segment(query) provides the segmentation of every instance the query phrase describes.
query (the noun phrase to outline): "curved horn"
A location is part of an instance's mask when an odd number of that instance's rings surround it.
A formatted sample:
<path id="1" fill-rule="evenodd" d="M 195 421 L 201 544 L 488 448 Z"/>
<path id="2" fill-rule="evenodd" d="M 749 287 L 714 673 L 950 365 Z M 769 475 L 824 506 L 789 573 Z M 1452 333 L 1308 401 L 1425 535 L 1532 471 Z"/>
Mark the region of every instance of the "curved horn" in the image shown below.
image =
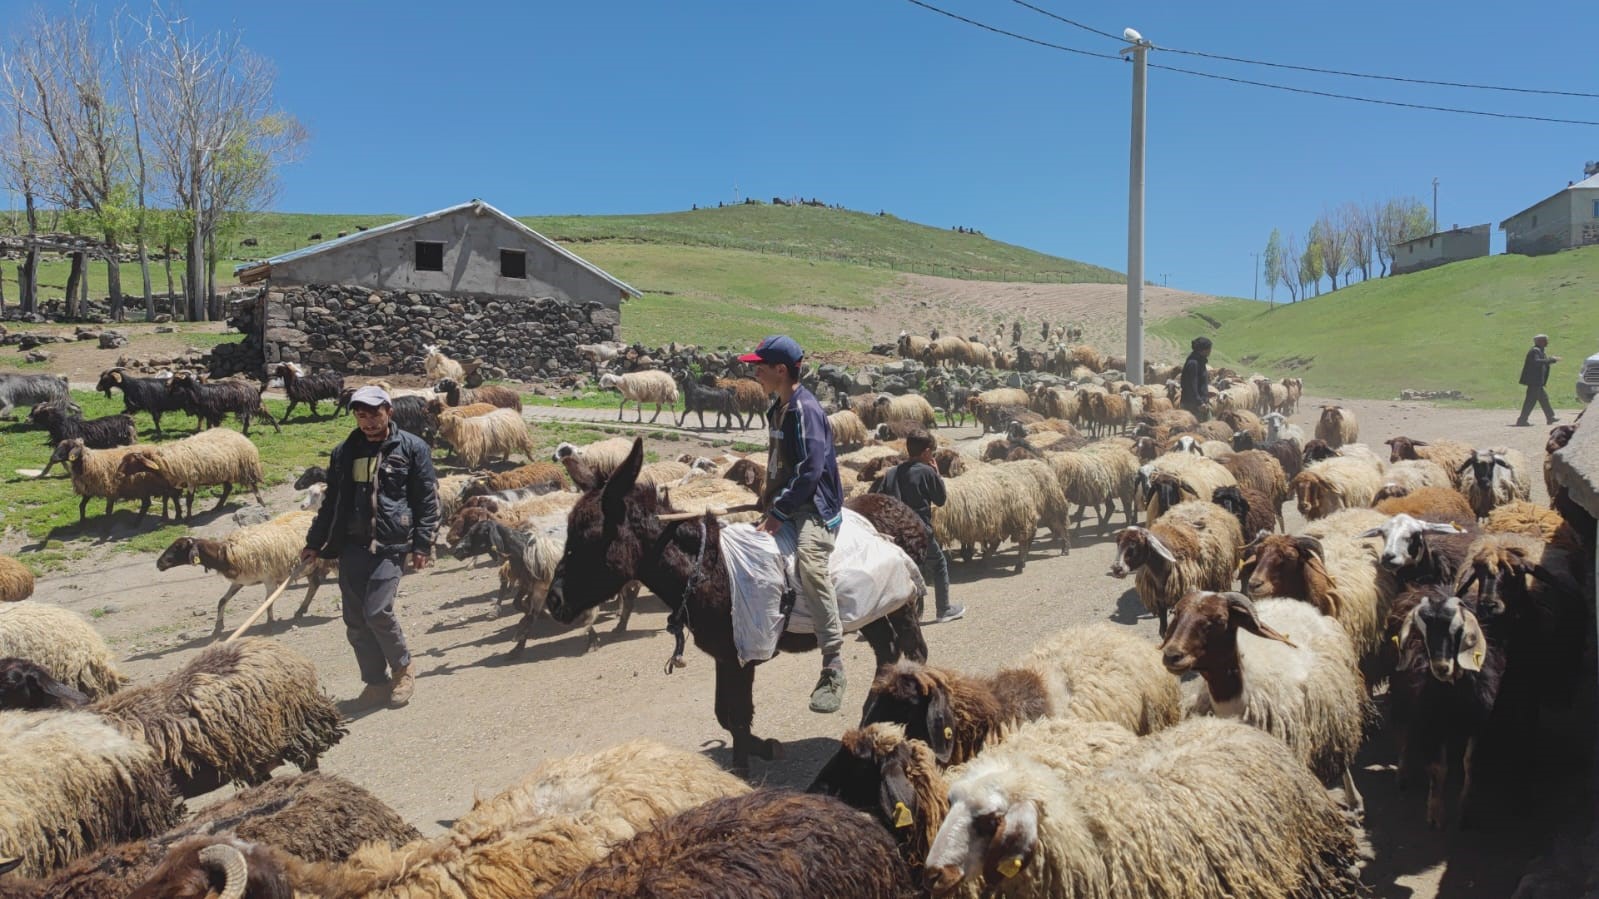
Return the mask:
<path id="1" fill-rule="evenodd" d="M 241 899 L 244 893 L 248 877 L 248 867 L 244 855 L 234 846 L 224 843 L 217 843 L 201 849 L 198 854 L 202 866 L 209 870 L 220 872 L 225 878 L 224 886 L 219 899 Z"/>

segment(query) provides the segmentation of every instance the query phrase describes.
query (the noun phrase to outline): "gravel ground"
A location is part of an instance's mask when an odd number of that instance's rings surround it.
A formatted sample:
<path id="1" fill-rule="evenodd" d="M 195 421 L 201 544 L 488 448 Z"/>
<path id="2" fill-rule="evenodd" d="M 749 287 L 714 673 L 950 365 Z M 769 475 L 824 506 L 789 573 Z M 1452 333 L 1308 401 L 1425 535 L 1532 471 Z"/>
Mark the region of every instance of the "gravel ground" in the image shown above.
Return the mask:
<path id="1" fill-rule="evenodd" d="M 347 738 L 323 759 L 323 770 L 348 777 L 370 788 L 426 833 L 446 827 L 479 796 L 492 795 L 548 757 L 593 750 L 641 734 L 729 758 L 712 710 L 713 664 L 691 648 L 686 669 L 668 677 L 661 673 L 672 647 L 662 604 L 646 595 L 626 634 L 606 634 L 602 645 L 585 655 L 585 635 L 545 622 L 521 659 L 506 658 L 518 616 L 494 613 L 495 569 L 448 561 L 404 580 L 398 605 L 419 673 L 416 697 L 407 709 L 358 715 Z M 1379 731 L 1370 739 L 1358 781 L 1366 798 L 1376 859 L 1367 875 L 1382 896 L 1502 897 L 1509 895 L 1528 858 L 1546 848 L 1557 813 L 1591 797 L 1578 755 L 1593 739 L 1548 739 L 1520 779 L 1497 779 L 1482 788 L 1491 816 L 1481 832 L 1434 834 L 1424 828 L 1421 795 L 1395 796 L 1390 742 Z M 970 610 L 967 619 L 925 630 L 933 661 L 966 670 L 990 670 L 1017 656 L 1050 629 L 1109 618 L 1155 640 L 1155 627 L 1126 583 L 1105 576 L 1112 557 L 1106 535 L 1082 532 L 1070 557 L 1036 551 L 1024 573 L 1012 574 L 1013 550 L 1003 550 L 992 561 L 953 565 L 954 596 Z M 172 670 L 209 642 L 215 602 L 225 587 L 220 578 L 188 567 L 157 574 L 151 556 L 119 555 L 41 580 L 36 597 L 94 615 L 137 681 Z M 872 654 L 863 640 L 847 641 L 848 694 L 842 714 L 820 717 L 805 708 L 819 662 L 816 656 L 782 656 L 760 667 L 756 683 L 756 733 L 785 743 L 785 760 L 755 764 L 754 778 L 772 785 L 807 785 L 864 699 L 872 671 Z M 1465 411 L 1414 404 L 1350 401 L 1371 444 L 1397 434 L 1509 445 L 1541 459 L 1544 429 L 1512 429 L 1513 412 Z M 289 628 L 279 623 L 278 636 L 313 659 L 333 697 L 353 697 L 361 687 L 339 620 L 336 587 L 327 587 L 306 618 Z M 228 609 L 230 623 L 239 624 L 264 594 L 251 587 Z M 540 410 L 537 416 L 611 418 L 602 410 Z M 285 509 L 294 499 L 282 489 L 268 497 L 275 509 Z M 286 615 L 301 596 L 298 586 L 280 602 Z M 975 444 L 975 427 L 956 430 L 964 444 Z M 225 532 L 231 526 L 226 513 L 208 529 Z M 1307 397 L 1302 422 L 1317 408 Z"/>

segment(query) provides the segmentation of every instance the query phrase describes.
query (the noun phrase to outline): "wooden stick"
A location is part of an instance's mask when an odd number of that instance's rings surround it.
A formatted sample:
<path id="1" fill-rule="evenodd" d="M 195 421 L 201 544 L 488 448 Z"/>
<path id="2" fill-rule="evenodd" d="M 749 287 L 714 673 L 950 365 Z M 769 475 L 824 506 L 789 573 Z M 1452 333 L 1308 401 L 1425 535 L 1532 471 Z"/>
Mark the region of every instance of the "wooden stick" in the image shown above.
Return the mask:
<path id="1" fill-rule="evenodd" d="M 708 514 L 714 517 L 749 511 L 757 511 L 758 507 L 754 504 L 743 504 L 724 509 L 710 508 L 697 512 L 680 512 L 661 514 L 657 516 L 661 522 L 671 522 L 684 521 L 696 519 Z"/>
<path id="2" fill-rule="evenodd" d="M 285 581 L 277 587 L 259 607 L 223 642 L 228 643 L 234 641 L 266 612 L 295 578 L 301 574 L 305 566 L 304 560 L 298 562 Z"/>

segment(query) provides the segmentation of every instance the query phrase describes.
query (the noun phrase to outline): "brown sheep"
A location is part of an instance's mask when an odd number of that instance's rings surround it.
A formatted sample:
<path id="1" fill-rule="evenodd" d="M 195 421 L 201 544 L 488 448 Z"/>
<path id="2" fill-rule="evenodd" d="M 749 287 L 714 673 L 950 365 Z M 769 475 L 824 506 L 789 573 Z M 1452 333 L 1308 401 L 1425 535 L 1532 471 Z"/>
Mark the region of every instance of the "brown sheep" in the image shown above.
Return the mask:
<path id="1" fill-rule="evenodd" d="M 1389 494 L 1374 503 L 1373 508 L 1385 515 L 1391 516 L 1403 513 L 1422 520 L 1446 522 L 1452 522 L 1467 528 L 1476 522 L 1476 516 L 1469 503 L 1462 494 L 1453 489 L 1441 487 L 1424 487 L 1400 493 L 1390 485 L 1379 492 Z"/>
<path id="2" fill-rule="evenodd" d="M 1264 533 L 1270 533 L 1283 524 L 1279 512 L 1275 512 L 1270 501 L 1251 487 L 1240 485 L 1215 488 L 1211 498 L 1212 502 L 1231 513 L 1237 518 L 1246 541 Z"/>
<path id="3" fill-rule="evenodd" d="M 1359 431 L 1358 422 L 1352 410 L 1336 405 L 1324 405 L 1314 433 L 1316 438 L 1326 441 L 1328 445 L 1335 449 L 1358 440 Z"/>
<path id="4" fill-rule="evenodd" d="M 1266 430 L 1264 424 L 1259 416 L 1253 412 L 1242 409 L 1231 409 L 1220 413 L 1216 418 L 1226 424 L 1233 433 L 1245 432 L 1257 443 L 1264 443 L 1266 435 Z"/>
<path id="5" fill-rule="evenodd" d="M 1462 486 L 1464 482 L 1461 468 L 1471 456 L 1474 449 L 1471 445 L 1455 441 L 1422 441 L 1403 436 L 1396 436 L 1384 442 L 1390 449 L 1390 461 L 1395 463 L 1407 460 L 1423 460 L 1435 462 L 1447 473 L 1456 487 Z"/>
<path id="6" fill-rule="evenodd" d="M 749 427 L 749 421 L 761 421 L 769 405 L 769 396 L 757 381 L 751 378 L 717 378 L 714 383 L 715 387 L 727 390 L 732 394 L 734 410 L 740 421 L 741 427 Z"/>
<path id="7" fill-rule="evenodd" d="M 1268 502 L 1273 513 L 1281 524 L 1281 506 L 1291 495 L 1288 478 L 1277 458 L 1271 454 L 1261 450 L 1248 450 L 1233 453 L 1220 459 L 1220 464 L 1233 474 L 1239 485 L 1250 488 Z"/>
<path id="8" fill-rule="evenodd" d="M 553 462 L 540 460 L 510 470 L 489 475 L 475 481 L 462 492 L 463 498 L 487 495 L 504 491 L 532 489 L 539 493 L 563 490 L 568 485 L 565 467 Z"/>

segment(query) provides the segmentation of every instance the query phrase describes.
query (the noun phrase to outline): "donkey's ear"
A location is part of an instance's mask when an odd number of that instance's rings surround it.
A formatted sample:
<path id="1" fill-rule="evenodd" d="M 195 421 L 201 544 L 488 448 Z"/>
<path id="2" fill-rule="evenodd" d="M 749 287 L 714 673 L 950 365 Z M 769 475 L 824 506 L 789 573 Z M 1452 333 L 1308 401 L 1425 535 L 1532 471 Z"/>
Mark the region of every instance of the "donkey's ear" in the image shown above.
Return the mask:
<path id="1" fill-rule="evenodd" d="M 632 449 L 626 459 L 603 485 L 602 506 L 608 520 L 619 520 L 625 516 L 625 499 L 631 493 L 643 465 L 644 452 L 642 438 L 636 438 Z"/>

